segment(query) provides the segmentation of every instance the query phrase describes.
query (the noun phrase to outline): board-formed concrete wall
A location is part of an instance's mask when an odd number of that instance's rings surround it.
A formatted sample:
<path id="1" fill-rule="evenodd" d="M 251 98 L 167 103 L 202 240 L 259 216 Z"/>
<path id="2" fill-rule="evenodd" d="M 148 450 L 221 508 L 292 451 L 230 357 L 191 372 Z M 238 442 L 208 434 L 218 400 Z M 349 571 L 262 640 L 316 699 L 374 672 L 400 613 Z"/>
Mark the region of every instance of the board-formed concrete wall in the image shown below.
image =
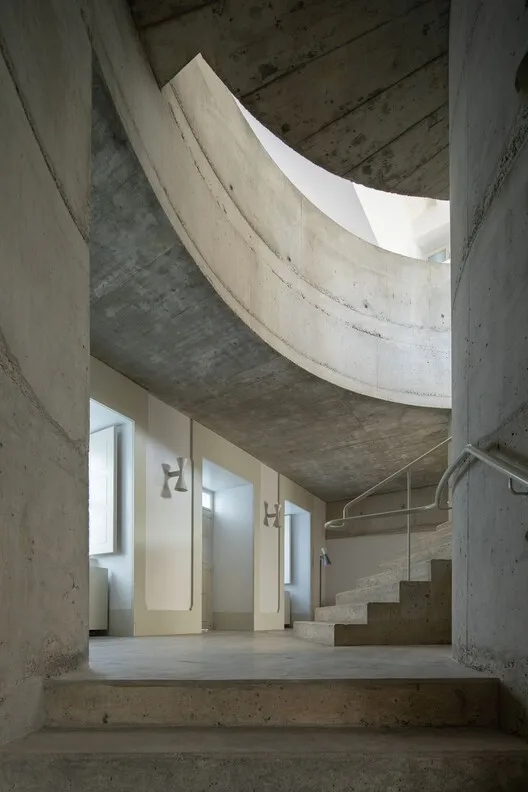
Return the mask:
<path id="1" fill-rule="evenodd" d="M 126 132 L 164 211 L 195 261 L 223 299 L 246 324 L 280 354 L 324 380 L 358 393 L 404 404 L 437 407 L 450 407 L 449 267 L 401 257 L 370 244 L 341 228 L 301 195 L 272 160 L 248 124 L 228 90 L 198 56 L 160 94 L 122 0 L 93 0 L 93 42 L 103 75 Z"/>
<path id="2" fill-rule="evenodd" d="M 493 1 L 453 0 L 451 7 L 451 39 L 450 44 L 452 291 L 453 343 L 453 455 L 466 443 L 499 444 L 502 450 L 528 458 L 528 109 L 515 89 L 516 70 L 528 47 L 528 8 L 524 0 Z M 453 529 L 454 617 L 453 629 L 455 656 L 461 661 L 501 676 L 505 683 L 503 725 L 528 732 L 528 546 L 525 536 L 528 526 L 528 499 L 509 494 L 506 479 L 478 462 L 454 486 Z"/>
<path id="3" fill-rule="evenodd" d="M 87 494 L 89 269 L 88 250 L 91 106 L 91 48 L 77 4 L 71 0 L 39 3 L 24 0 L 0 4 L 0 171 L 2 178 L 0 208 L 0 744 L 38 725 L 42 677 L 76 667 L 86 657 L 88 633 L 88 521 Z"/>

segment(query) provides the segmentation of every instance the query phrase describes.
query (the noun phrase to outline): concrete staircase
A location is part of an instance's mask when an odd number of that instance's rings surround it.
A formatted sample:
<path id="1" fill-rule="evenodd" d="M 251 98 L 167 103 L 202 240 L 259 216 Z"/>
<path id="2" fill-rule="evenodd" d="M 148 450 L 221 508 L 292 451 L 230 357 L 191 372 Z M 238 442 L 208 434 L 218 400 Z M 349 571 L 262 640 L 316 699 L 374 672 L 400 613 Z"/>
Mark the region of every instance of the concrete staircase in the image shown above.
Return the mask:
<path id="1" fill-rule="evenodd" d="M 440 679 L 386 679 L 239 681 L 113 681 L 107 680 L 51 681 L 45 693 L 45 729 L 0 749 L 0 789 L 4 792 L 133 792 L 270 792 L 388 792 L 461 792 L 525 792 L 528 787 L 528 749 L 523 741 L 498 732 L 499 684 L 493 678 L 461 672 L 460 676 Z"/>
<path id="2" fill-rule="evenodd" d="M 528 747 L 523 740 L 499 732 L 500 685 L 497 680 L 455 665 L 440 677 L 426 678 L 410 664 L 407 677 L 401 677 L 401 664 L 393 678 L 377 676 L 368 666 L 352 678 L 250 680 L 100 679 L 95 676 L 49 680 L 44 691 L 43 730 L 0 749 L 0 791 L 10 792 L 211 792 L 389 792 L 525 792 L 528 788 Z M 377 603 L 383 607 L 414 609 L 418 597 L 427 599 L 427 594 L 402 584 L 402 603 Z M 433 589 L 448 575 L 448 559 L 431 561 L 432 579 L 415 584 Z M 349 608 L 339 613 L 359 615 L 357 595 L 348 591 L 336 608 Z M 390 579 L 380 584 L 374 577 L 366 588 L 395 585 Z M 336 627 L 332 622 L 319 622 L 323 628 Z M 370 629 L 367 624 L 348 626 Z M 392 574 L 390 567 L 379 574 Z"/>
<path id="3" fill-rule="evenodd" d="M 449 644 L 451 640 L 451 552 L 452 546 L 451 523 L 447 522 L 430 534 L 413 540 L 411 563 L 412 581 L 407 580 L 407 557 L 403 556 L 381 566 L 376 574 L 360 579 L 356 588 L 336 595 L 336 605 L 317 608 L 314 622 L 295 622 L 294 634 L 300 638 L 332 646 L 383 645 Z"/>

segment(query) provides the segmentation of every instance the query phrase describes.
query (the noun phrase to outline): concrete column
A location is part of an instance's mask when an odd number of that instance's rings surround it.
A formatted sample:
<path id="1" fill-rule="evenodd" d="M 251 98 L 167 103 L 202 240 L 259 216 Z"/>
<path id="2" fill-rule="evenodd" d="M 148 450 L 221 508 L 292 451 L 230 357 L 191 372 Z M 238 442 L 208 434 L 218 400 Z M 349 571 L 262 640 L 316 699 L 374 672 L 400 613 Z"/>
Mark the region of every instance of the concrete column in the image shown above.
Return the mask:
<path id="1" fill-rule="evenodd" d="M 88 632 L 87 432 L 88 428 L 89 293 L 88 222 L 90 162 L 91 47 L 75 0 L 35 3 L 30 0 L 0 4 L 0 229 L 0 744 L 38 726 L 42 678 L 76 667 L 86 657 Z"/>
<path id="2" fill-rule="evenodd" d="M 528 47 L 528 9 L 524 0 L 453 0 L 451 7 L 450 60 L 450 157 L 452 256 L 453 410 L 453 455 L 468 441 L 486 446 L 498 443 L 503 451 L 528 458 L 528 108 L 515 89 L 516 70 Z M 525 536 L 528 526 L 528 499 L 509 494 L 506 479 L 477 462 L 454 485 L 453 531 L 454 597 L 454 651 L 456 659 L 474 667 L 490 670 L 505 682 L 502 715 L 504 727 L 528 732 L 528 546 Z"/>

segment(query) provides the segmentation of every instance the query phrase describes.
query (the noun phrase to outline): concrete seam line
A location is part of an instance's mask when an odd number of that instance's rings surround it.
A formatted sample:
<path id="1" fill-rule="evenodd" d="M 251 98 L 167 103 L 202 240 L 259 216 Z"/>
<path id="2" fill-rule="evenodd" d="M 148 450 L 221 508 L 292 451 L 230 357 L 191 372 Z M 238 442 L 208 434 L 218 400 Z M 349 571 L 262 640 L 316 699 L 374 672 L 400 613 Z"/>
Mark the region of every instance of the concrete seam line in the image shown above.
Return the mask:
<path id="1" fill-rule="evenodd" d="M 4 334 L 0 328 L 0 370 L 3 370 L 15 386 L 19 388 L 21 392 L 28 400 L 38 412 L 64 440 L 78 452 L 81 457 L 85 457 L 86 447 L 86 443 L 82 440 L 75 440 L 69 436 L 65 430 L 49 413 L 39 399 L 33 388 L 23 373 L 18 360 L 11 352 L 8 346 Z M 66 468 L 71 473 L 70 468 Z"/>
<path id="2" fill-rule="evenodd" d="M 74 224 L 84 241 L 88 244 L 89 234 L 89 219 L 86 228 L 78 221 L 69 200 L 63 185 L 41 141 L 36 124 L 19 84 L 15 67 L 10 57 L 6 43 L 0 29 L 0 53 L 5 63 L 24 113 L 31 130 L 36 143 L 65 206 Z"/>
<path id="3" fill-rule="evenodd" d="M 528 141 L 528 107 L 523 107 L 514 120 L 507 145 L 503 150 L 496 167 L 493 180 L 489 184 L 482 200 L 475 210 L 473 221 L 473 227 L 463 246 L 462 253 L 462 265 L 458 273 L 453 290 L 452 304 L 454 306 L 463 274 L 473 246 L 478 236 L 490 209 L 513 168 L 514 164 Z"/>

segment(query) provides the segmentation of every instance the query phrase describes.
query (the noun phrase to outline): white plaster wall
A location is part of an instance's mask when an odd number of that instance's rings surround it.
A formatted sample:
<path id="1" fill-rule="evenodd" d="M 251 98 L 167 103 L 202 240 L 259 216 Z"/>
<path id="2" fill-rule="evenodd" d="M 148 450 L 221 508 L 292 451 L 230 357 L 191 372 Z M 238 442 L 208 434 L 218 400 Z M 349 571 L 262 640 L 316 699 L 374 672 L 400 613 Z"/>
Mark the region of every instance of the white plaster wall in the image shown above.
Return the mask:
<path id="1" fill-rule="evenodd" d="M 444 407 L 450 406 L 449 305 L 449 269 L 407 259 L 372 246 L 341 228 L 303 197 L 271 159 L 245 121 L 231 95 L 198 57 L 160 94 L 122 0 L 93 0 L 93 41 L 106 82 L 132 144 L 162 206 L 200 268 L 234 312 L 275 349 L 314 374 L 351 390 L 397 402 Z"/>
<path id="2" fill-rule="evenodd" d="M 324 570 L 326 596 L 324 604 L 335 604 L 335 594 L 356 587 L 357 579 L 376 573 L 380 564 L 391 561 L 406 554 L 407 550 L 407 520 L 405 515 L 392 517 L 360 520 L 349 524 L 345 530 L 327 529 L 326 543 L 332 564 Z M 350 509 L 350 515 L 368 514 L 406 508 L 407 498 L 406 490 L 399 490 L 394 492 L 374 494 Z M 435 509 L 412 516 L 412 540 L 425 536 L 450 518 L 450 511 Z M 425 487 L 411 490 L 411 506 L 422 506 L 434 502 L 436 487 Z M 327 520 L 339 519 L 342 515 L 346 500 L 327 504 L 326 511 Z M 446 468 L 447 466 L 447 446 L 446 448 Z"/>
<path id="3" fill-rule="evenodd" d="M 380 564 L 392 561 L 406 552 L 406 537 L 402 534 L 389 534 L 387 535 L 363 536 L 335 539 L 327 539 L 326 545 L 331 564 L 324 569 L 323 573 L 325 577 L 325 605 L 334 605 L 336 594 L 353 589 L 356 585 L 359 578 L 368 576 L 376 573 Z"/>
<path id="4" fill-rule="evenodd" d="M 411 219 L 406 203 L 411 200 L 423 204 L 424 199 L 418 198 L 408 198 L 396 194 L 373 189 L 358 184 L 356 186 L 357 194 L 375 235 L 378 245 L 401 255 L 416 258 L 421 258 L 421 251 L 415 240 L 412 230 Z"/>
<path id="5" fill-rule="evenodd" d="M 528 219 L 526 186 L 528 170 L 528 109 L 514 89 L 516 70 L 528 47 L 528 9 L 524 0 L 469 2 L 454 0 L 451 5 L 450 63 L 450 121 L 453 336 L 453 455 L 467 442 L 496 445 L 506 454 L 519 455 L 526 465 L 528 458 Z M 496 675 L 503 681 L 501 725 L 528 733 L 528 548 L 525 536 L 528 525 L 528 498 L 514 497 L 508 492 L 506 479 L 477 463 L 461 476 L 453 488 L 454 657 Z"/>
<path id="6" fill-rule="evenodd" d="M 180 455 L 187 460 L 191 458 L 190 437 L 190 419 L 149 394 L 149 429 L 146 466 L 147 516 L 145 543 L 145 610 L 168 612 L 190 611 L 193 606 L 193 547 L 194 543 L 192 520 L 192 475 L 190 462 L 186 462 L 185 477 L 189 490 L 185 492 L 175 492 L 173 478 L 169 483 L 170 498 L 161 498 L 163 478 L 162 464 L 168 463 L 173 471 L 177 468 L 177 459 Z"/>
<path id="7" fill-rule="evenodd" d="M 177 455 L 190 459 L 191 428 L 189 419 L 148 394 L 145 390 L 100 362 L 91 357 L 90 395 L 96 400 L 121 413 L 135 422 L 134 457 L 134 634 L 138 636 L 188 633 L 201 631 L 201 515 L 198 521 L 194 518 L 193 497 L 195 489 L 195 477 L 189 464 L 186 471 L 188 493 L 173 492 L 170 499 L 160 498 L 163 482 L 162 463 L 166 462 L 175 467 Z M 199 488 L 201 502 L 201 480 Z"/>
<path id="8" fill-rule="evenodd" d="M 258 554 L 256 558 L 257 567 L 259 611 L 262 615 L 262 629 L 269 625 L 270 628 L 280 629 L 283 621 L 281 606 L 281 597 L 283 578 L 281 571 L 283 564 L 283 554 L 282 541 L 284 521 L 281 514 L 279 518 L 280 528 L 273 525 L 274 520 L 269 520 L 269 526 L 264 525 L 264 501 L 267 501 L 270 513 L 275 511 L 275 504 L 279 502 L 279 479 L 278 474 L 267 466 L 261 465 L 261 518 L 255 529 L 258 542 Z"/>
<path id="9" fill-rule="evenodd" d="M 135 565 L 137 537 L 144 536 L 146 529 L 146 447 L 148 435 L 148 394 L 140 387 L 99 361 L 92 357 L 90 361 L 90 397 L 133 422 L 133 436 L 132 455 L 133 459 L 132 484 L 132 505 L 131 546 L 129 554 L 127 543 L 120 550 L 120 554 L 111 558 L 107 556 L 100 560 L 100 565 L 115 570 L 120 580 L 124 582 L 128 574 L 132 575 L 131 585 L 120 587 L 120 597 L 118 602 L 114 602 L 112 588 L 110 595 L 110 608 L 115 610 L 111 617 L 113 627 L 125 634 L 136 634 L 136 612 L 138 573 Z"/>
<path id="10" fill-rule="evenodd" d="M 214 520 L 213 513 L 202 510 L 202 627 L 205 629 L 212 629 L 213 625 L 213 585 L 214 563 Z"/>
<path id="11" fill-rule="evenodd" d="M 90 433 L 111 426 L 116 426 L 117 450 L 117 495 L 118 499 L 117 510 L 118 529 L 116 552 L 97 557 L 97 565 L 109 569 L 109 634 L 115 636 L 132 636 L 134 632 L 133 618 L 134 560 L 134 423 L 120 414 L 92 400 L 90 404 Z"/>
<path id="12" fill-rule="evenodd" d="M 278 474 L 247 453 L 200 424 L 193 422 L 193 457 L 196 481 L 195 498 L 195 513 L 201 524 L 201 487 L 204 476 L 209 477 L 210 463 L 228 471 L 236 477 L 250 483 L 253 488 L 253 583 L 254 587 L 253 606 L 254 613 L 253 622 L 255 630 L 283 629 L 282 560 L 283 555 L 280 548 L 282 540 L 282 530 L 264 526 L 264 501 L 267 500 L 270 505 L 278 500 Z M 279 606 L 275 605 L 279 597 Z"/>
<path id="13" fill-rule="evenodd" d="M 253 630 L 253 624 L 253 497 L 253 485 L 246 485 L 215 492 L 214 527 L 215 537 L 213 555 L 213 605 L 215 629 Z"/>
<path id="14" fill-rule="evenodd" d="M 283 583 L 283 519 L 279 529 L 263 525 L 265 499 L 271 506 L 278 500 L 283 505 L 287 499 L 311 513 L 312 611 L 318 601 L 319 591 L 318 554 L 313 547 L 323 545 L 325 503 L 208 429 L 184 416 L 148 394 L 145 390 L 100 362 L 91 358 L 90 397 L 135 421 L 134 456 L 134 635 L 198 633 L 202 629 L 203 565 L 202 542 L 202 485 L 205 473 L 208 486 L 212 486 L 211 469 L 229 471 L 224 489 L 237 490 L 228 483 L 247 482 L 252 488 L 252 560 L 249 568 L 252 584 L 253 628 L 257 630 L 283 629 L 284 598 Z M 170 501 L 160 498 L 162 485 L 161 464 L 165 461 L 175 465 L 178 454 L 193 460 L 187 467 L 188 493 L 174 493 Z"/>
<path id="15" fill-rule="evenodd" d="M 433 252 L 442 247 L 449 248 L 450 234 L 449 202 L 418 197 L 403 196 L 366 187 L 362 185 L 355 185 L 356 191 L 379 245 L 398 254 L 424 260 Z"/>
<path id="16" fill-rule="evenodd" d="M 268 153 L 280 169 L 302 194 L 330 218 L 348 231 L 374 244 L 378 243 L 357 192 L 355 184 L 318 166 L 298 153 L 282 141 L 255 118 L 241 104 L 237 103 L 244 117 Z"/>
<path id="17" fill-rule="evenodd" d="M 41 678 L 75 668 L 86 659 L 88 631 L 88 550 L 87 491 L 89 268 L 87 244 L 90 146 L 91 50 L 76 4 L 64 0 L 38 5 L 26 1 L 0 4 L 0 171 L 2 175 L 0 205 L 0 635 L 0 744 L 39 725 Z"/>
<path id="18" fill-rule="evenodd" d="M 288 503 L 293 504 L 302 509 L 310 515 L 310 525 L 311 543 L 310 547 L 311 559 L 311 612 L 320 605 L 321 586 L 320 563 L 320 549 L 325 543 L 325 532 L 324 525 L 326 517 L 326 504 L 316 497 L 285 477 L 280 474 L 279 479 L 279 490 L 282 513 L 286 513 Z M 281 569 L 281 581 L 284 581 L 283 564 L 282 558 Z"/>

